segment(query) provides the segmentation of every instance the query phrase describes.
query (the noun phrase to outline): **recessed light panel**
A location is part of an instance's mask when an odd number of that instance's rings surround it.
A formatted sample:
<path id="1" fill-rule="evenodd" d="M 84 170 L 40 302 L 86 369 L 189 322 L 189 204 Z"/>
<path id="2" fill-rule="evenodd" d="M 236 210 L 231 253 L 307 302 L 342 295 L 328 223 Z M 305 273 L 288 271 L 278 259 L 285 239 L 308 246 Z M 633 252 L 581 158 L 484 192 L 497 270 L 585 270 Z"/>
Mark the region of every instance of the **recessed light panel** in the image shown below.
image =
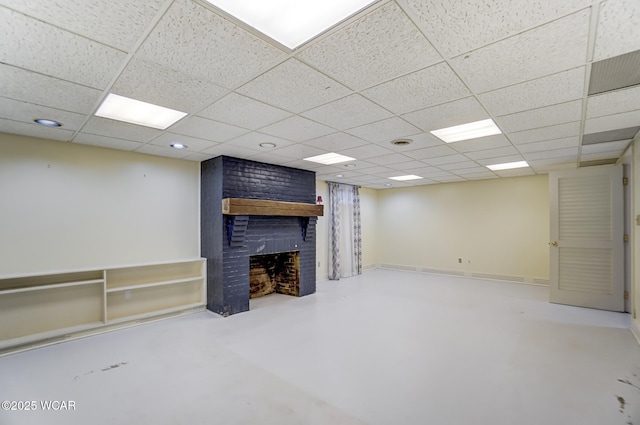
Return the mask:
<path id="1" fill-rule="evenodd" d="M 421 179 L 424 178 L 416 175 L 405 175 L 403 176 L 390 177 L 390 179 L 398 181 L 405 181 Z"/>
<path id="2" fill-rule="evenodd" d="M 95 115 L 101 117 L 159 129 L 164 130 L 182 118 L 187 115 L 187 113 L 163 107 L 110 93 L 102 103 Z"/>
<path id="3" fill-rule="evenodd" d="M 370 0 L 293 0 L 241 0 L 206 0 L 206 1 L 292 50 L 375 2 Z"/>
<path id="4" fill-rule="evenodd" d="M 355 160 L 355 158 L 350 157 L 335 153 L 326 153 L 328 154 L 319 155 L 312 157 L 304 158 L 304 160 L 318 163 L 328 165 L 349 161 Z"/>
<path id="5" fill-rule="evenodd" d="M 528 163 L 525 161 L 520 161 L 516 162 L 505 163 L 499 164 L 489 165 L 486 167 L 494 171 L 498 171 L 512 169 L 529 167 Z"/>
<path id="6" fill-rule="evenodd" d="M 430 133 L 447 143 L 449 143 L 494 135 L 503 133 L 496 125 L 492 119 L 483 120 L 432 131 Z"/>

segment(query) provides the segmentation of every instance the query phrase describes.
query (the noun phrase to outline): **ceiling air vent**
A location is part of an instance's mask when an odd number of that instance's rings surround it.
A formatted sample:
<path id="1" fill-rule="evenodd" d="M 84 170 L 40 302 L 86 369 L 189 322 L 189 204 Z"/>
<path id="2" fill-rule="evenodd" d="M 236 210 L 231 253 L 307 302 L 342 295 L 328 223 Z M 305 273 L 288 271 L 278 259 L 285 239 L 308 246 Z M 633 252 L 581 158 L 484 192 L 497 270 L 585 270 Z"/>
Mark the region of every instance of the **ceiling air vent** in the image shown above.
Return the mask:
<path id="1" fill-rule="evenodd" d="M 411 139 L 398 139 L 394 140 L 390 143 L 396 146 L 405 146 L 410 144 L 414 141 Z"/>
<path id="2" fill-rule="evenodd" d="M 624 140 L 628 140 L 633 139 L 640 129 L 640 127 L 631 127 L 629 128 L 619 129 L 596 133 L 588 134 L 583 135 L 582 142 L 582 146 Z"/>
<path id="3" fill-rule="evenodd" d="M 592 63 L 590 82 L 588 95 L 592 95 L 632 86 L 640 84 L 640 50 Z"/>

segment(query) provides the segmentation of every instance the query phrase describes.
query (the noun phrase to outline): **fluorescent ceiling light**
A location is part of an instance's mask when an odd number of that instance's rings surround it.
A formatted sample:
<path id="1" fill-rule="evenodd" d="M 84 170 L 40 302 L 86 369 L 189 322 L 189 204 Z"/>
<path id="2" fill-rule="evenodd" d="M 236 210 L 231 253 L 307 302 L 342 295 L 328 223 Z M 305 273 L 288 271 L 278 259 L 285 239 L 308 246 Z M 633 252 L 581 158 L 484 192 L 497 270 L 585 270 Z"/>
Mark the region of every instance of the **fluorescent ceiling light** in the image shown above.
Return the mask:
<path id="1" fill-rule="evenodd" d="M 432 131 L 430 133 L 447 143 L 455 142 L 488 136 L 502 133 L 492 119 L 478 121 L 469 123 L 441 129 Z"/>
<path id="2" fill-rule="evenodd" d="M 101 117 L 164 130 L 182 118 L 187 115 L 187 113 L 179 111 L 121 96 L 110 93 L 102 103 L 95 115 Z"/>
<path id="3" fill-rule="evenodd" d="M 292 50 L 375 2 L 370 0 L 269 0 L 206 0 L 206 1 Z"/>
<path id="4" fill-rule="evenodd" d="M 519 162 L 504 163 L 500 164 L 488 165 L 487 168 L 492 169 L 490 170 L 496 171 L 512 169 L 528 167 L 529 166 L 527 162 L 525 161 L 517 161 Z"/>
<path id="5" fill-rule="evenodd" d="M 306 158 L 303 158 L 304 160 L 318 163 L 328 165 L 349 161 L 356 160 L 354 158 L 331 152 L 333 153 L 329 153 Z"/>
<path id="6" fill-rule="evenodd" d="M 390 179 L 398 181 L 405 181 L 412 180 L 420 179 L 424 178 L 416 175 L 403 175 L 405 176 L 390 177 Z"/>

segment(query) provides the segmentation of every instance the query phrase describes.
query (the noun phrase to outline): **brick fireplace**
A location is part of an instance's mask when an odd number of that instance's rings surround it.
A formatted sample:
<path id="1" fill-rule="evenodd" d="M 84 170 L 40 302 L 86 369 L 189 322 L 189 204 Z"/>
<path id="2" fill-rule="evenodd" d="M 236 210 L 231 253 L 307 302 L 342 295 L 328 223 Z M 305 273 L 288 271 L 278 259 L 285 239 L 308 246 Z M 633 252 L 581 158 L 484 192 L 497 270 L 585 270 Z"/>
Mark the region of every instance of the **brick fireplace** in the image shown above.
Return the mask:
<path id="1" fill-rule="evenodd" d="M 222 156 L 201 163 L 201 246 L 202 256 L 207 258 L 207 309 L 225 316 L 249 310 L 249 301 L 252 291 L 250 280 L 260 281 L 260 289 L 253 288 L 253 292 L 266 294 L 272 291 L 297 296 L 306 296 L 316 291 L 316 245 L 315 232 L 317 216 L 284 216 L 244 214 L 223 214 L 223 199 L 236 198 L 294 203 L 315 204 L 315 172 Z"/>

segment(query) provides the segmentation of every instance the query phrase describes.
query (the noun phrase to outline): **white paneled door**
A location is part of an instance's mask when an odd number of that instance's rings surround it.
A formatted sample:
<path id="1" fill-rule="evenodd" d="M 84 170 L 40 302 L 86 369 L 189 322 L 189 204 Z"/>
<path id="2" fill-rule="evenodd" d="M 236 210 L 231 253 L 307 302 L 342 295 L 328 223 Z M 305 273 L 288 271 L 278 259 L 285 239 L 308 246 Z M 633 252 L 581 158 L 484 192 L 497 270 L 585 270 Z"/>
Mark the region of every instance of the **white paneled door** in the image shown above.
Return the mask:
<path id="1" fill-rule="evenodd" d="M 550 215 L 550 302 L 615 311 L 624 311 L 623 194 L 623 173 L 621 165 L 597 166 L 549 173 Z"/>

